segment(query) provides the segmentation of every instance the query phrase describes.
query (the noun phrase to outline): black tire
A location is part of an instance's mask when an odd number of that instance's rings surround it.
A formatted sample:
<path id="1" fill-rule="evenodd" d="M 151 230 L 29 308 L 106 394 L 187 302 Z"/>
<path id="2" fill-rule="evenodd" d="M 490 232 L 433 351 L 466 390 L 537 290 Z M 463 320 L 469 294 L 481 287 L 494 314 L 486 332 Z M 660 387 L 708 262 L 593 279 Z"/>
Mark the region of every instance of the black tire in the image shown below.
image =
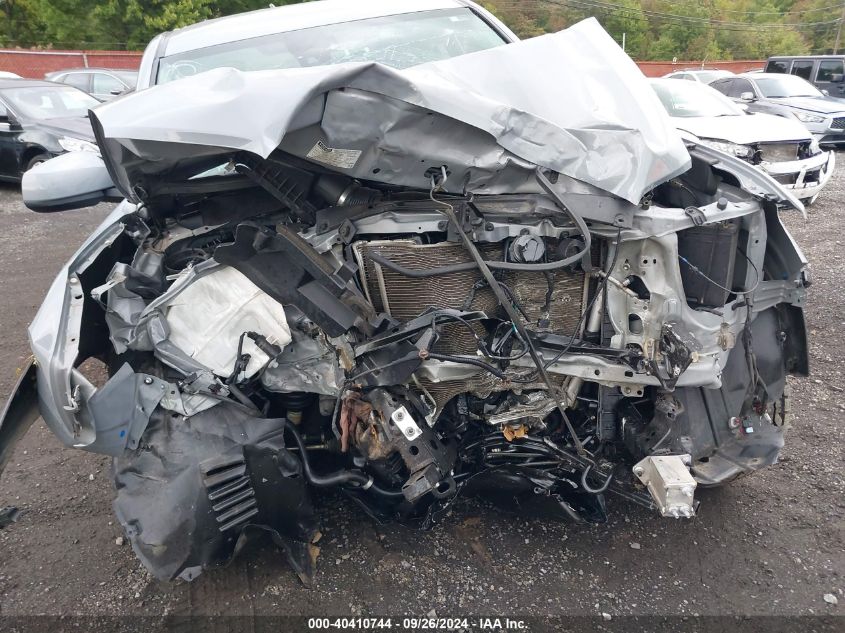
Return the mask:
<path id="1" fill-rule="evenodd" d="M 47 161 L 52 157 L 47 154 L 39 154 L 32 157 L 27 163 L 25 171 L 28 171 L 37 165 Z"/>

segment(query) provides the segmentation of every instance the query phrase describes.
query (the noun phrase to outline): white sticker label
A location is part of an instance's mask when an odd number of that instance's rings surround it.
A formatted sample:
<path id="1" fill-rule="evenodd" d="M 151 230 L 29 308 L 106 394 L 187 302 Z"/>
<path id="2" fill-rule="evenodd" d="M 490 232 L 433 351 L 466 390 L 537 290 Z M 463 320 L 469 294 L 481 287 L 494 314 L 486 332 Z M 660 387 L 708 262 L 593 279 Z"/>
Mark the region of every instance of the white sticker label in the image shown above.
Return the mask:
<path id="1" fill-rule="evenodd" d="M 362 152 L 360 150 L 332 148 L 325 145 L 322 141 L 318 141 L 308 153 L 307 158 L 332 166 L 345 169 L 350 169 L 354 168 Z"/>

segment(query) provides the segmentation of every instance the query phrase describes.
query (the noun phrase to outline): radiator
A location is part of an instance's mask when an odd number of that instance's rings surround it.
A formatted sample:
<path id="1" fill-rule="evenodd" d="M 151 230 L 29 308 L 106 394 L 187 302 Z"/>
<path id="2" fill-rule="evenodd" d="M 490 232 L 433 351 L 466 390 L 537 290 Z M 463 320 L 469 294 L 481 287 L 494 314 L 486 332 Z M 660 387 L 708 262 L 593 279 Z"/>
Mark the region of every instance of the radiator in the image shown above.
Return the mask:
<path id="1" fill-rule="evenodd" d="M 378 265 L 368 257 L 368 252 L 374 252 L 408 269 L 418 270 L 474 261 L 463 245 L 450 242 L 426 245 L 407 240 L 385 240 L 381 241 L 358 241 L 353 247 L 360 269 L 361 283 L 368 298 L 376 309 L 403 321 L 416 317 L 430 307 L 484 311 L 489 317 L 504 316 L 491 289 L 477 286 L 482 278 L 480 271 L 473 270 L 425 278 L 412 278 Z M 505 271 L 500 280 L 510 289 L 527 316 L 523 321 L 529 329 L 569 335 L 573 333 L 581 315 L 584 289 L 584 273 L 560 270 L 550 273 L 553 289 L 547 323 L 542 320 L 549 283 L 544 273 Z M 472 353 L 476 348 L 473 336 L 460 324 L 451 324 L 445 328 L 437 351 Z M 503 248 L 502 244 L 479 244 L 479 250 L 487 260 L 502 260 Z M 552 251 L 556 245 L 553 240 L 547 240 L 548 251 Z"/>

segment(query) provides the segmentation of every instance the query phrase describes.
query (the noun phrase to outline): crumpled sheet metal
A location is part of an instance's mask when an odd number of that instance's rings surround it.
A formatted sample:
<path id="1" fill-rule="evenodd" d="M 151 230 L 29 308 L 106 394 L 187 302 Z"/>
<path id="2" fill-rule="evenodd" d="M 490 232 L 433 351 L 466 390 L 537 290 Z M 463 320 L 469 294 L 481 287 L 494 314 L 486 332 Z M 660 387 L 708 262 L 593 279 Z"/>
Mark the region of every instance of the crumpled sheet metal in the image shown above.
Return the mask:
<path id="1" fill-rule="evenodd" d="M 322 337 L 313 338 L 295 329 L 291 329 L 293 343 L 285 347 L 282 352 L 262 373 L 260 379 L 264 387 L 270 391 L 283 393 L 306 392 L 335 396 L 340 393 L 345 377 L 338 363 L 336 351 L 328 345 Z"/>
<path id="2" fill-rule="evenodd" d="M 512 191 L 523 184 L 533 165 L 550 169 L 637 203 L 645 192 L 688 169 L 691 160 L 682 142 L 639 69 L 592 17 L 561 32 L 399 71 L 373 62 L 245 73 L 232 69 L 218 69 L 123 97 L 90 113 L 105 155 L 122 191 L 132 199 L 131 182 L 141 173 L 160 173 L 182 159 L 238 149 L 266 157 L 277 148 L 314 151 L 318 141 L 327 147 L 352 153 L 324 152 L 318 160 L 347 175 L 412 187 L 426 186 L 423 168 L 445 164 L 440 155 L 421 155 L 432 147 L 457 148 L 464 139 L 472 148 L 461 162 L 450 163 L 452 191 Z M 421 127 L 418 122 L 432 112 L 436 124 Z M 309 132 L 306 138 L 288 139 L 293 132 Z M 460 160 L 459 148 L 450 158 Z M 363 109 L 349 110 L 347 103 Z"/>
<path id="3" fill-rule="evenodd" d="M 168 383 L 153 376 L 134 372 L 129 364 L 124 363 L 102 388 L 97 390 L 87 402 L 87 409 L 97 433 L 94 441 L 81 447 L 93 452 L 116 456 L 121 455 L 126 448 L 133 449 L 138 447 L 140 438 L 146 428 L 151 414 L 162 399 L 173 388 Z"/>

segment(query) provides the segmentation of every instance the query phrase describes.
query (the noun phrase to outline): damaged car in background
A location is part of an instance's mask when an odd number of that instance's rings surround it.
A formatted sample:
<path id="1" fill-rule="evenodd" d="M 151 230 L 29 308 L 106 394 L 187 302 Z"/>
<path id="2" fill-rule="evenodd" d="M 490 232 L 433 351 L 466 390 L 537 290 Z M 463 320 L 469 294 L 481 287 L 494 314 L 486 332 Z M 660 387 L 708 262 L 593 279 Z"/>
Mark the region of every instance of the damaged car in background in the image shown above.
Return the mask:
<path id="1" fill-rule="evenodd" d="M 822 150 L 818 142 L 803 124 L 798 121 L 763 113 L 749 113 L 713 88 L 697 83 L 672 81 L 668 79 L 651 79 L 651 85 L 678 130 L 693 136 L 694 141 L 739 157 L 768 174 L 807 205 L 812 204 L 829 181 L 835 168 L 835 152 Z"/>
<path id="2" fill-rule="evenodd" d="M 778 218 L 778 206 L 804 207 L 768 176 L 736 157 L 681 140 L 646 80 L 595 20 L 588 20 L 560 33 L 398 69 L 375 60 L 254 73 L 220 68 L 121 98 L 91 113 L 102 157 L 86 152 L 54 159 L 26 174 L 24 198 L 33 210 L 49 211 L 95 203 L 119 190 L 125 198 L 58 275 L 28 332 L 35 360 L 25 372 L 2 420 L 3 454 L 39 413 L 64 444 L 114 457 L 117 515 L 141 561 L 159 578 L 194 579 L 202 570 L 226 563 L 253 532 L 270 532 L 304 582 L 313 579 L 320 523 L 311 496 L 315 487 L 340 490 L 375 519 L 428 527 L 443 519 L 458 500 L 475 494 L 516 513 L 584 522 L 605 521 L 609 503 L 635 503 L 667 517 L 693 517 L 696 487 L 721 485 L 776 462 L 789 415 L 786 375 L 808 373 L 803 311 L 808 263 Z M 107 367 L 108 380 L 98 380 L 96 365 Z"/>

